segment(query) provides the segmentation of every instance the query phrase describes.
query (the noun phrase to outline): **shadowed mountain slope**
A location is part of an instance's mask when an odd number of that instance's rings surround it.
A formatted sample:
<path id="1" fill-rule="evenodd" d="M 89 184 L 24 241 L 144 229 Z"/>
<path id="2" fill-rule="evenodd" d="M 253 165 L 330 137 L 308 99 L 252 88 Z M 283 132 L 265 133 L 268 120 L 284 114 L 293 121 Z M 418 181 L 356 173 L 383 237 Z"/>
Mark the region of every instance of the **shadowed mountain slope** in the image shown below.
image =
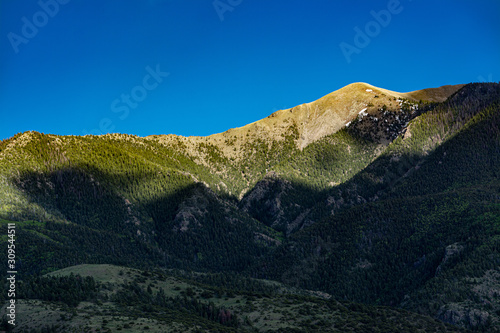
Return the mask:
<path id="1" fill-rule="evenodd" d="M 277 280 L 292 286 L 332 294 L 336 299 L 403 308 L 463 327 L 493 331 L 498 326 L 500 306 L 495 297 L 500 283 L 498 242 L 500 214 L 498 210 L 500 187 L 498 180 L 500 151 L 499 124 L 500 85 L 495 83 L 447 86 L 406 93 L 396 93 L 363 83 L 354 83 L 313 102 L 277 112 L 252 124 L 207 137 L 152 136 L 144 138 L 130 135 L 113 134 L 101 136 L 59 136 L 34 132 L 21 133 L 0 143 L 0 223 L 5 230 L 8 221 L 15 221 L 19 247 L 19 278 L 26 280 L 57 269 L 82 264 L 112 264 L 144 269 L 197 271 L 212 277 L 221 274 Z M 304 314 L 312 325 L 320 325 L 320 319 Z"/>

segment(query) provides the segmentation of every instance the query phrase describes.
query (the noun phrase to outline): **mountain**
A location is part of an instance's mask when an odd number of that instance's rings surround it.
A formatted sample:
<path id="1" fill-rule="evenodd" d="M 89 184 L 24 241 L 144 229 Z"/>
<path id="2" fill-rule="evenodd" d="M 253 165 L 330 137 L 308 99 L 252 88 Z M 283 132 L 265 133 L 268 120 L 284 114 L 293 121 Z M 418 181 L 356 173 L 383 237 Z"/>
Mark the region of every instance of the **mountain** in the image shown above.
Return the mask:
<path id="1" fill-rule="evenodd" d="M 411 122 L 405 134 L 394 141 L 384 153 L 361 172 L 329 193 L 324 203 L 317 204 L 316 210 L 329 209 L 332 213 L 310 227 L 294 234 L 261 270 L 271 278 L 279 278 L 286 283 L 307 288 L 321 288 L 336 297 L 374 304 L 400 306 L 468 327 L 495 326 L 498 322 L 496 310 L 499 304 L 496 295 L 500 286 L 497 274 L 500 257 L 497 249 L 500 217 L 499 195 L 500 149 L 498 99 L 498 86 L 468 85 L 446 102 Z"/>
<path id="2" fill-rule="evenodd" d="M 298 312 L 297 319 L 295 329 L 341 330 L 336 318 L 324 319 L 333 299 L 342 304 L 347 327 L 362 331 L 372 326 L 382 331 L 400 330 L 411 323 L 410 316 L 421 316 L 415 330 L 443 330 L 442 321 L 464 329 L 498 330 L 500 318 L 499 281 L 500 189 L 498 178 L 500 150 L 499 121 L 500 84 L 490 83 L 447 86 L 406 93 L 399 93 L 356 82 L 313 102 L 277 112 L 252 124 L 207 137 L 107 135 L 78 137 L 26 132 L 0 142 L 0 222 L 5 231 L 9 222 L 16 222 L 17 271 L 19 279 L 36 290 L 36 285 L 63 284 L 62 291 L 74 282 L 41 275 L 82 264 L 119 266 L 187 278 L 193 284 L 201 275 L 212 290 L 231 284 L 231 294 L 239 295 L 251 281 L 280 281 L 284 288 L 304 296 L 331 295 L 330 301 L 297 299 L 292 308 L 306 302 L 319 303 L 317 316 Z M 232 313 L 239 313 L 232 329 L 280 330 L 271 321 L 250 319 L 251 325 L 242 316 L 252 317 L 250 310 L 235 305 L 236 300 L 217 304 Z M 190 322 L 210 330 L 222 330 L 220 323 L 204 322 L 195 308 L 205 307 L 191 296 Z M 90 302 L 99 308 L 109 295 L 93 282 L 92 288 L 80 302 Z M 23 299 L 38 299 L 45 305 L 67 297 L 24 293 Z M 358 311 L 392 318 L 390 323 L 369 322 L 354 313 Z M 187 309 L 183 304 L 164 300 L 156 309 L 161 313 L 172 311 L 172 303 Z M 146 303 L 151 303 L 146 292 L 126 286 Z M 283 296 L 272 291 L 267 297 L 281 304 Z M 140 305 L 126 315 L 132 319 L 142 311 Z M 110 299 L 111 304 L 127 304 L 132 300 Z M 79 313 L 79 303 L 67 305 Z M 125 314 L 125 309 L 118 307 L 111 312 Z M 367 326 L 348 326 L 357 320 Z M 157 317 L 147 315 L 147 321 L 157 321 Z M 119 293 L 120 285 L 109 287 Z M 270 320 L 274 315 L 260 313 Z M 152 287 L 151 296 L 160 291 Z M 103 277 L 90 274 L 97 281 Z M 82 276 L 90 275 L 77 269 Z"/>

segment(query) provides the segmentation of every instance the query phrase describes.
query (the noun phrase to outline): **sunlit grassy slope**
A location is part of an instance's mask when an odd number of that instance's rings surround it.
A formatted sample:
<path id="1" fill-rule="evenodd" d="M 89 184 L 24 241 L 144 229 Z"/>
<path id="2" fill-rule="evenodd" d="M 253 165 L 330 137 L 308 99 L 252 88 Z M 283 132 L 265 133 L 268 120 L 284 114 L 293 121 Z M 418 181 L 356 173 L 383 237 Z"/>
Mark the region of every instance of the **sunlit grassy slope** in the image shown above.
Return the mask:
<path id="1" fill-rule="evenodd" d="M 16 223 L 20 263 L 19 278 L 24 281 L 59 269 L 81 264 L 111 264 L 165 272 L 172 269 L 201 272 L 209 277 L 213 288 L 228 284 L 231 277 L 271 279 L 296 287 L 294 294 L 309 295 L 304 288 L 332 294 L 335 299 L 370 304 L 360 312 L 383 314 L 384 310 L 371 305 L 394 307 L 385 316 L 400 318 L 400 307 L 464 327 L 494 331 L 500 307 L 495 297 L 498 287 L 499 125 L 499 84 L 471 84 L 464 86 L 448 86 L 402 94 L 356 82 L 318 100 L 276 113 L 252 124 L 208 137 L 153 136 L 144 138 L 118 134 L 78 137 L 26 132 L 0 142 L 0 223 L 4 231 L 8 222 Z M 288 309 L 282 295 L 274 300 L 292 312 L 283 321 L 294 319 L 294 328 L 320 327 L 339 328 L 323 315 L 332 304 L 322 300 L 317 304 L 318 317 Z M 239 315 L 241 327 L 266 330 L 274 315 L 239 309 L 252 324 Z M 156 328 L 158 317 L 144 316 L 142 306 L 127 310 L 110 305 L 113 316 L 144 317 L 144 324 Z M 85 316 L 92 318 L 103 308 L 96 302 Z M 216 322 L 200 321 L 211 327 L 233 329 Z M 235 295 L 245 288 L 235 280 L 232 291 Z M 98 281 L 100 272 L 88 268 L 109 266 L 85 266 Z M 142 291 L 120 286 L 128 293 L 142 295 Z M 26 314 L 34 313 L 41 303 L 36 301 Z M 98 325 L 85 319 L 77 325 Z M 184 322 L 169 328 L 183 330 Z M 375 323 L 360 315 L 359 322 Z M 299 308 L 303 298 L 289 308 Z M 132 306 L 125 297 L 121 306 Z M 122 281 L 111 272 L 105 276 Z M 410 324 L 402 319 L 394 319 L 402 325 Z M 150 302 L 146 285 L 145 303 Z"/>

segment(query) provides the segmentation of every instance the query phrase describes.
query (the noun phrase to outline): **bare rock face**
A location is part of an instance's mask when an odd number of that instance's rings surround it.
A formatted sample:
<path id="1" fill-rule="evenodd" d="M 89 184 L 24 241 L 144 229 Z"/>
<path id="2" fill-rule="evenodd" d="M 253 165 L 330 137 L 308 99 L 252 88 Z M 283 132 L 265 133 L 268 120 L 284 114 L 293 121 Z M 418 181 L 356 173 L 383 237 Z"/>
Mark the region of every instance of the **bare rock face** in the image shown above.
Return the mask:
<path id="1" fill-rule="evenodd" d="M 239 207 L 242 211 L 248 214 L 259 221 L 274 229 L 282 232 L 287 236 L 315 222 L 310 219 L 309 214 L 311 210 L 310 206 L 306 203 L 298 201 L 294 197 L 298 190 L 289 180 L 280 178 L 278 174 L 272 172 L 267 174 L 265 178 L 257 183 L 254 188 L 246 194 L 240 202 Z"/>
<path id="2" fill-rule="evenodd" d="M 474 328 L 485 327 L 489 326 L 490 319 L 490 315 L 487 311 L 483 311 L 476 309 L 468 309 L 464 307 L 457 306 L 456 308 L 449 308 L 450 306 L 453 307 L 453 304 L 442 307 L 439 312 L 437 318 L 443 321 L 454 325 L 458 325 L 463 327 Z"/>
<path id="3" fill-rule="evenodd" d="M 281 198 L 286 192 L 292 188 L 291 183 L 278 177 L 275 173 L 269 173 L 262 181 L 258 182 L 252 190 L 244 197 L 240 203 L 241 209 L 263 223 L 274 228 L 281 224 L 284 213 L 284 209 Z"/>
<path id="4" fill-rule="evenodd" d="M 202 188 L 198 188 L 192 193 L 193 194 L 181 203 L 178 210 L 173 222 L 173 226 L 172 230 L 175 232 L 185 232 L 192 228 L 201 226 L 201 221 L 203 221 L 205 215 L 208 214 L 208 210 L 209 202 L 207 197 L 207 193 Z"/>
<path id="5" fill-rule="evenodd" d="M 449 245 L 445 248 L 445 253 L 442 261 L 441 264 L 437 267 L 436 272 L 436 276 L 440 274 L 443 268 L 450 260 L 452 258 L 459 254 L 459 253 L 463 251 L 464 247 L 464 246 L 457 243 Z"/>
<path id="6" fill-rule="evenodd" d="M 451 324 L 475 330 L 479 330 L 488 331 L 488 328 L 500 326 L 500 292 L 500 271 L 492 269 L 485 272 L 484 276 L 471 278 L 466 278 L 469 289 L 469 296 L 462 299 L 458 302 L 449 302 L 439 308 L 436 317 L 438 319 Z M 444 259 L 453 257 L 462 250 L 454 244 L 447 247 L 449 256 Z"/>

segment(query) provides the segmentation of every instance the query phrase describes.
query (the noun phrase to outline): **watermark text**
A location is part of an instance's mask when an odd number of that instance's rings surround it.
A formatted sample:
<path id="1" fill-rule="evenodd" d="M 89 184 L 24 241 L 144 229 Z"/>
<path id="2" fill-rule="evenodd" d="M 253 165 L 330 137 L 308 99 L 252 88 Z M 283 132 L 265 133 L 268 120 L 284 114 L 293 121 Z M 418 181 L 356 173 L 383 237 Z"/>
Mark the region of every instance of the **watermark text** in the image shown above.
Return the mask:
<path id="1" fill-rule="evenodd" d="M 16 273 L 17 275 L 16 266 L 16 227 L 15 223 L 8 223 L 7 245 L 7 249 L 8 259 L 7 264 L 8 270 L 7 270 L 8 292 L 7 290 L 8 303 L 6 311 L 7 320 L 10 325 L 15 326 L 16 316 Z"/>
<path id="2" fill-rule="evenodd" d="M 110 107 L 112 112 L 118 114 L 118 119 L 122 121 L 128 117 L 131 109 L 136 109 L 142 101 L 143 101 L 147 98 L 148 94 L 159 86 L 170 73 L 161 71 L 159 63 L 155 68 L 148 66 L 145 69 L 147 73 L 143 78 L 140 84 L 137 85 L 132 88 L 129 93 L 122 93 L 119 98 L 113 100 Z M 82 131 L 84 135 L 100 135 L 112 132 L 116 129 L 112 119 L 105 117 L 99 121 L 98 128 L 95 128 L 89 132 L 85 129 Z"/>
<path id="3" fill-rule="evenodd" d="M 21 44 L 28 44 L 30 40 L 36 37 L 40 29 L 47 25 L 50 19 L 54 17 L 59 13 L 60 5 L 64 5 L 70 2 L 70 0 L 41 0 L 37 2 L 41 10 L 34 13 L 30 20 L 25 16 L 21 17 L 22 26 L 20 30 L 20 34 L 12 32 L 7 33 L 7 37 L 15 53 L 19 53 L 20 49 L 19 48 Z"/>
<path id="4" fill-rule="evenodd" d="M 244 0 L 214 0 L 212 4 L 213 4 L 215 10 L 221 22 L 224 21 L 224 17 L 225 13 L 234 11 L 235 7 L 239 6 L 243 1 Z"/>

